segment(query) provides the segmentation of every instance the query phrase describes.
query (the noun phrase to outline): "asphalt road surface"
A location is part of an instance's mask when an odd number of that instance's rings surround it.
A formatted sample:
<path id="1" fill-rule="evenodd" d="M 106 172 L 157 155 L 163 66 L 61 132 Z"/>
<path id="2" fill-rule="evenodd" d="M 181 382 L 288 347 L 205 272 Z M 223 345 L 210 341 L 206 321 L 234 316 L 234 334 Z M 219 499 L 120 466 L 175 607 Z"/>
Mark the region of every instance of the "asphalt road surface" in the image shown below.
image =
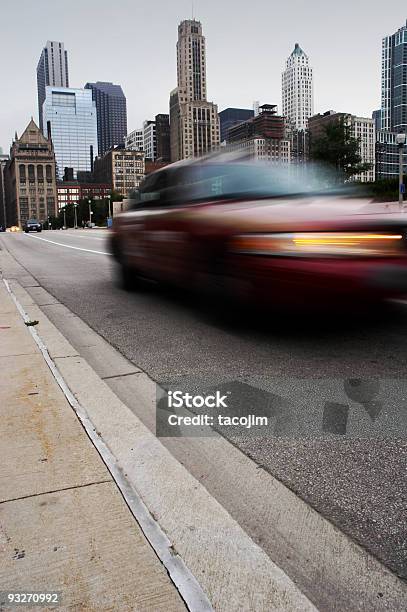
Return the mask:
<path id="1" fill-rule="evenodd" d="M 6 234 L 0 235 L 0 247 L 8 250 L 42 286 L 160 384 L 167 386 L 231 388 L 260 408 L 268 407 L 273 417 L 273 429 L 265 435 L 231 431 L 228 436 L 241 450 L 297 493 L 326 517 L 372 552 L 400 576 L 407 578 L 407 501 L 406 488 L 407 466 L 406 418 L 407 410 L 407 304 L 396 304 L 386 310 L 340 317 L 336 315 L 314 320 L 300 312 L 285 315 L 272 312 L 260 318 L 218 308 L 215 300 L 206 300 L 155 286 L 147 286 L 136 293 L 126 293 L 117 285 L 115 263 L 108 253 L 107 231 L 101 230 L 44 231 L 40 235 Z"/>

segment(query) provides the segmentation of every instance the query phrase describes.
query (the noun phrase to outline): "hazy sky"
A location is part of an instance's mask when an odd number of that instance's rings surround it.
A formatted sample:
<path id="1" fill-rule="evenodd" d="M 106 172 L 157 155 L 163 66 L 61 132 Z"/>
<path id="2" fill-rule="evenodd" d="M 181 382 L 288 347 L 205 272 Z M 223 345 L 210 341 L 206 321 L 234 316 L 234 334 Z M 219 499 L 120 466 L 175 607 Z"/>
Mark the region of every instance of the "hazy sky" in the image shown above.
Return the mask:
<path id="1" fill-rule="evenodd" d="M 253 99 L 265 103 L 277 103 L 281 112 L 281 73 L 287 57 L 297 41 L 309 56 L 314 69 L 315 113 L 331 109 L 367 116 L 380 105 L 381 38 L 405 24 L 407 17 L 406 0 L 297 0 L 194 0 L 194 16 L 202 22 L 207 45 L 208 99 L 217 103 L 220 111 L 229 106 L 252 108 Z M 37 121 L 36 67 L 41 50 L 47 40 L 63 41 L 68 52 L 70 87 L 83 87 L 87 81 L 110 81 L 121 84 L 127 98 L 129 132 L 160 112 L 168 112 L 169 91 L 176 86 L 176 45 L 178 23 L 192 15 L 192 1 L 185 0 L 1 0 L 0 27 L 1 54 L 0 73 L 1 78 L 0 145 L 7 152 L 16 129 L 20 136 L 32 114 Z"/>

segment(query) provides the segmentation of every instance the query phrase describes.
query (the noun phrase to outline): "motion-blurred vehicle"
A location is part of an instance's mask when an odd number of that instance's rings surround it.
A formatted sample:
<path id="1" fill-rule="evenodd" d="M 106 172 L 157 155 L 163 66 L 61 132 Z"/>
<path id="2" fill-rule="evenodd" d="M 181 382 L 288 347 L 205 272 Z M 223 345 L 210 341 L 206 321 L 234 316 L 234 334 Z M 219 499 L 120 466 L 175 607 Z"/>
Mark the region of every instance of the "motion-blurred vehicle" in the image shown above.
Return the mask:
<path id="1" fill-rule="evenodd" d="M 21 231 L 20 227 L 16 226 L 11 226 L 8 231 L 11 232 L 19 232 Z"/>
<path id="2" fill-rule="evenodd" d="M 41 232 L 42 230 L 42 224 L 38 221 L 34 219 L 31 219 L 26 222 L 24 226 L 24 231 L 27 233 L 31 231 Z"/>
<path id="3" fill-rule="evenodd" d="M 217 156 L 207 159 L 172 164 L 146 177 L 139 190 L 130 209 L 114 217 L 111 239 L 112 252 L 120 264 L 124 286 L 131 289 L 141 277 L 172 283 L 180 287 L 210 291 L 261 304 L 306 305 L 379 300 L 407 294 L 407 217 L 398 211 L 398 203 L 375 203 L 369 198 L 363 197 L 356 186 L 335 183 L 326 171 L 305 165 L 281 167 L 262 165 L 247 161 L 229 161 Z"/>

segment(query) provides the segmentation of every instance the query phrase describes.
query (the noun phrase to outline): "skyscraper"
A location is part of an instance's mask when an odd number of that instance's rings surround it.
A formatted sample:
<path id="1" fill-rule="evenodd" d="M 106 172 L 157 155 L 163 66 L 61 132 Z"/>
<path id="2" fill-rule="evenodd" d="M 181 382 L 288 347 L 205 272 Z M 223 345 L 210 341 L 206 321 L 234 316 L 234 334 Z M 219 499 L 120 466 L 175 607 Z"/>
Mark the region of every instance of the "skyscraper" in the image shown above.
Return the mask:
<path id="1" fill-rule="evenodd" d="M 102 155 L 112 147 L 123 144 L 127 133 L 127 113 L 126 98 L 120 85 L 116 85 L 110 82 L 98 82 L 94 83 L 87 83 L 84 88 L 92 90 L 92 97 L 96 104 L 97 118 L 98 144 L 99 154 Z"/>
<path id="2" fill-rule="evenodd" d="M 219 146 L 219 119 L 216 105 L 207 101 L 206 86 L 206 62 L 205 39 L 202 33 L 202 26 L 200 22 L 194 19 L 182 21 L 178 28 L 177 55 L 177 89 L 171 92 L 170 103 L 171 161 L 187 158 L 196 157 L 206 153 Z"/>
<path id="3" fill-rule="evenodd" d="M 42 109 L 46 94 L 46 86 L 69 87 L 68 64 L 67 52 L 64 48 L 64 43 L 55 41 L 47 41 L 46 45 L 43 49 L 37 67 L 37 80 L 38 102 L 38 109 L 40 129 L 43 130 L 42 119 Z"/>
<path id="4" fill-rule="evenodd" d="M 399 150 L 396 140 L 397 132 L 407 132 L 407 23 L 396 32 L 382 39 L 382 86 L 380 119 L 381 129 L 376 132 L 376 178 L 381 179 L 398 178 L 399 169 Z M 404 172 L 407 172 L 407 147 L 404 147 Z"/>
<path id="5" fill-rule="evenodd" d="M 46 90 L 46 97 L 43 107 L 43 130 L 44 136 L 51 136 L 57 164 L 57 177 L 61 180 L 64 174 L 65 168 L 72 168 L 75 179 L 78 171 L 92 171 L 94 159 L 98 154 L 96 107 L 90 90 L 83 89 L 61 88 L 48 86 Z"/>
<path id="6" fill-rule="evenodd" d="M 392 35 L 384 37 L 382 41 L 382 93 L 381 116 L 381 126 L 382 130 L 397 132 L 407 132 L 407 22 L 406 25 L 402 27 Z"/>
<path id="7" fill-rule="evenodd" d="M 287 119 L 289 127 L 294 130 L 306 130 L 308 118 L 313 115 L 313 70 L 309 63 L 309 58 L 301 48 L 297 42 L 293 51 L 286 62 L 286 67 L 282 75 L 282 113 Z"/>

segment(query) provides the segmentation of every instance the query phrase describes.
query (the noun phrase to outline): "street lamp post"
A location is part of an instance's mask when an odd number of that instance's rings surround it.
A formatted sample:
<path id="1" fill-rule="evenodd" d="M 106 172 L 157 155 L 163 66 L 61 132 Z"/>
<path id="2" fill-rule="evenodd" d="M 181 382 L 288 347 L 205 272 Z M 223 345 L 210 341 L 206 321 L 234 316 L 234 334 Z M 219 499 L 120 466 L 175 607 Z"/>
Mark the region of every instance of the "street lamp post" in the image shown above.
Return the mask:
<path id="1" fill-rule="evenodd" d="M 396 142 L 398 146 L 399 152 L 399 204 L 400 210 L 404 212 L 404 189 L 405 191 L 403 176 L 403 153 L 404 147 L 406 143 L 406 133 L 400 133 L 396 135 Z"/>
<path id="2" fill-rule="evenodd" d="M 91 203 L 92 203 L 90 199 L 88 200 L 89 208 L 89 226 L 91 229 L 92 216 Z"/>
<path id="3" fill-rule="evenodd" d="M 66 208 L 65 206 L 63 211 L 64 221 L 64 229 L 66 229 Z"/>
<path id="4" fill-rule="evenodd" d="M 108 201 L 108 216 L 110 219 L 112 215 L 111 214 L 111 195 L 109 195 L 111 194 L 107 195 Z"/>
<path id="5" fill-rule="evenodd" d="M 76 203 L 74 203 L 74 229 L 77 229 L 77 208 L 78 204 Z"/>

